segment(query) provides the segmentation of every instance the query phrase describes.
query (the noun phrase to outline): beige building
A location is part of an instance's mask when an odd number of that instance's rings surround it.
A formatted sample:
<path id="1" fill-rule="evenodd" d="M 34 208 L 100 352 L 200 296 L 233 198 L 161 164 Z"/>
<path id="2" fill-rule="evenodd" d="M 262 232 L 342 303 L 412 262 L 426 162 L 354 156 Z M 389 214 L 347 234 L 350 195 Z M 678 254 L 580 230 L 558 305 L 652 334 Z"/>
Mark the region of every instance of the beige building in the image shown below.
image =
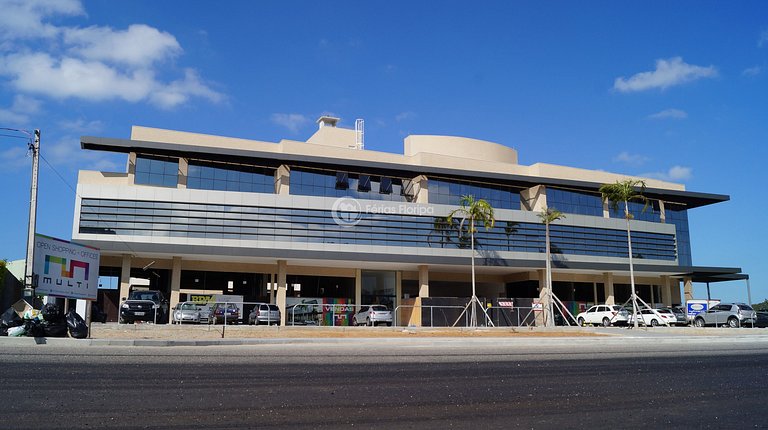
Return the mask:
<path id="1" fill-rule="evenodd" d="M 422 324 L 422 320 L 410 310 L 442 298 L 464 301 L 471 295 L 468 238 L 445 220 L 464 194 L 487 200 L 495 209 L 495 227 L 477 230 L 477 295 L 490 303 L 501 298 L 537 299 L 542 291 L 545 264 L 544 229 L 536 213 L 549 206 L 566 213 L 566 218 L 551 225 L 554 292 L 573 309 L 597 302 L 622 304 L 629 296 L 628 254 L 624 219 L 601 201 L 599 185 L 626 179 L 626 175 L 546 164 L 519 165 L 517 150 L 496 143 L 461 137 L 422 135 L 407 136 L 402 155 L 364 149 L 362 129 L 338 128 L 338 118 L 320 117 L 318 130 L 306 141 L 283 140 L 275 143 L 134 126 L 129 139 L 82 137 L 82 149 L 127 153 L 126 172 L 80 171 L 72 240 L 102 249 L 101 276 L 114 278 L 119 287 L 99 295 L 106 309 L 114 308 L 128 294 L 130 277 L 150 279 L 151 287 L 165 292 L 172 305 L 197 294 L 242 296 L 244 302 L 271 301 L 281 306 L 283 319 L 291 320 L 290 306 L 295 303 L 382 304 L 401 311 L 399 323 Z M 738 274 L 741 269 L 696 267 L 692 265 L 687 210 L 728 200 L 727 196 L 687 191 L 683 185 L 645 178 L 651 211 L 633 205 L 633 249 L 638 295 L 649 303 L 680 304 L 686 299 L 679 286 L 703 274 Z"/>

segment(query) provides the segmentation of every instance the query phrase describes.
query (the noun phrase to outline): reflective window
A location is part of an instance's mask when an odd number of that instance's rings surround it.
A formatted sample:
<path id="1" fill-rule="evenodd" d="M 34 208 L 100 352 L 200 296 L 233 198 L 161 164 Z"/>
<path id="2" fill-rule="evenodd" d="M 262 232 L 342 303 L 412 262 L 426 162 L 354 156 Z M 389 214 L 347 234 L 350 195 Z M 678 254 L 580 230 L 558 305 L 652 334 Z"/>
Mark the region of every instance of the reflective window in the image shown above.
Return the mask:
<path id="1" fill-rule="evenodd" d="M 692 259 L 687 211 L 686 206 L 669 203 L 665 203 L 665 211 L 666 223 L 675 225 L 676 231 L 678 260 L 680 265 L 685 266 L 693 266 Z"/>
<path id="2" fill-rule="evenodd" d="M 661 222 L 659 204 L 657 200 L 649 200 L 647 207 L 644 202 L 631 201 L 628 205 L 628 209 L 634 220 L 653 222 L 657 223 Z M 620 202 L 616 210 L 609 207 L 610 215 L 611 218 L 624 218 L 624 203 Z"/>
<path id="3" fill-rule="evenodd" d="M 275 169 L 251 166 L 197 161 L 192 159 L 189 164 L 187 188 L 192 189 L 264 193 L 274 194 Z"/>
<path id="4" fill-rule="evenodd" d="M 592 216 L 603 216 L 603 206 L 600 194 L 592 194 L 584 192 L 560 189 L 547 187 L 546 192 L 546 196 L 547 206 L 567 214 L 576 214 Z"/>
<path id="5" fill-rule="evenodd" d="M 360 199 L 404 202 L 411 201 L 411 196 L 403 189 L 403 179 L 347 172 L 319 170 L 295 167 L 291 170 L 290 189 L 290 195 L 304 195 L 326 197 L 350 197 Z"/>
<path id="6" fill-rule="evenodd" d="M 134 184 L 151 185 L 169 187 L 176 187 L 178 182 L 178 159 L 143 155 L 137 155 Z"/>
<path id="7" fill-rule="evenodd" d="M 471 195 L 478 199 L 485 199 L 493 208 L 502 209 L 513 209 L 517 210 L 521 209 L 519 189 L 502 185 L 487 184 L 432 178 L 429 178 L 428 183 L 428 190 L 429 202 L 433 204 L 442 204 L 456 206 L 460 204 L 460 199 L 464 196 Z"/>

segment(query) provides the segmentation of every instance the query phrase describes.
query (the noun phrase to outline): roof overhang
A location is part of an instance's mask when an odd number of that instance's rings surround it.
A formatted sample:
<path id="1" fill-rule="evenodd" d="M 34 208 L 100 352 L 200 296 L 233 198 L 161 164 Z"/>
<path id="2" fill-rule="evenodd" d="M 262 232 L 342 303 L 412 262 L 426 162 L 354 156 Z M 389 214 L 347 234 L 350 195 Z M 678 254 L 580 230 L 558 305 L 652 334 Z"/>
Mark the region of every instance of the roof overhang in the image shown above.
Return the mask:
<path id="1" fill-rule="evenodd" d="M 267 159 L 282 163 L 299 162 L 317 166 L 374 169 L 403 174 L 413 174 L 415 169 L 421 174 L 439 175 L 476 181 L 481 180 L 492 180 L 520 187 L 528 187 L 539 185 L 563 187 L 595 192 L 602 184 L 584 181 L 489 172 L 475 171 L 419 165 L 354 159 L 345 159 L 341 163 L 339 158 L 277 152 L 208 147 L 175 143 L 156 142 L 87 136 L 81 136 L 81 149 L 128 153 L 133 152 L 144 152 L 152 154 L 176 156 L 188 156 L 196 153 L 202 158 L 227 159 L 236 159 L 241 161 L 245 159 Z M 654 188 L 647 188 L 644 193 L 648 198 L 683 204 L 690 208 L 694 208 L 727 201 L 731 198 L 726 195 Z"/>

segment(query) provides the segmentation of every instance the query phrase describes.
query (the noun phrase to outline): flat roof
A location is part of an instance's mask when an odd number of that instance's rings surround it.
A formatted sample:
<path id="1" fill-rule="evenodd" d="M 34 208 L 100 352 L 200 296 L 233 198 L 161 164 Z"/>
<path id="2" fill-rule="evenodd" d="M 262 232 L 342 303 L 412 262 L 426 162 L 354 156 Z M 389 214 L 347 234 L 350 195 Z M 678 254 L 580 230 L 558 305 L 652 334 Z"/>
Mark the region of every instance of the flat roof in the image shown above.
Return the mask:
<path id="1" fill-rule="evenodd" d="M 334 167 L 351 167 L 387 170 L 405 173 L 431 174 L 476 181 L 491 180 L 525 187 L 537 185 L 544 185 L 577 189 L 596 192 L 600 185 L 594 182 L 512 174 L 466 170 L 399 163 L 337 158 L 324 156 L 315 156 L 265 151 L 209 147 L 176 143 L 154 142 L 127 139 L 81 136 L 81 145 L 83 149 L 113 152 L 142 152 L 151 154 L 183 156 L 190 154 L 198 154 L 202 156 L 226 158 L 268 159 L 283 162 L 299 162 Z M 664 189 L 648 187 L 644 193 L 647 197 L 684 204 L 690 208 L 694 208 L 730 200 L 728 195 Z"/>

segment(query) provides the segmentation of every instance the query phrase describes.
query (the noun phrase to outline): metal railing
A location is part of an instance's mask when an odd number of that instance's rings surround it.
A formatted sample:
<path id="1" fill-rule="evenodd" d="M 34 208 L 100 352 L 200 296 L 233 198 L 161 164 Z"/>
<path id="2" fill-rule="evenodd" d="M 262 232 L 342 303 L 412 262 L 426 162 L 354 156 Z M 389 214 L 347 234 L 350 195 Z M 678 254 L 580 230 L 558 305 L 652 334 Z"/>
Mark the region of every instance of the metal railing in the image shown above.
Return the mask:
<path id="1" fill-rule="evenodd" d="M 297 326 L 295 325 L 308 326 L 347 326 L 351 324 L 357 309 L 365 305 L 358 306 L 354 304 L 333 304 L 311 303 L 300 303 L 286 307 L 286 325 Z"/>
<path id="2" fill-rule="evenodd" d="M 539 307 L 524 307 L 488 306 L 484 308 L 491 319 L 491 323 L 496 327 L 523 326 L 530 326 L 543 325 L 547 315 L 547 310 Z M 400 305 L 395 308 L 394 315 L 394 326 L 403 326 L 401 315 L 404 309 L 421 310 L 420 327 L 453 327 L 458 316 L 467 306 L 431 305 Z M 469 313 L 464 311 L 464 327 L 469 327 Z M 478 320 L 479 326 L 491 326 L 482 318 Z M 564 325 L 571 325 L 564 317 Z M 424 320 L 428 314 L 428 320 Z M 428 325 L 423 324 L 428 321 Z"/>

